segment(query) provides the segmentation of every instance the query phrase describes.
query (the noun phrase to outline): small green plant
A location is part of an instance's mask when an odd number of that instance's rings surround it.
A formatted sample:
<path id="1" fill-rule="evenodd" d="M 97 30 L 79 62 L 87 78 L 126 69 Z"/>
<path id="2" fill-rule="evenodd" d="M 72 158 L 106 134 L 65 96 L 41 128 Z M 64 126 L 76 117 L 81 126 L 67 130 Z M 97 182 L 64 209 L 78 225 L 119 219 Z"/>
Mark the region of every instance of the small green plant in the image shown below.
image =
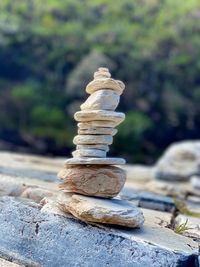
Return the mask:
<path id="1" fill-rule="evenodd" d="M 186 223 L 183 223 L 179 225 L 174 228 L 174 232 L 181 235 L 185 232 L 184 231 L 191 229 L 187 227 L 188 219 L 188 217 L 185 222 Z"/>

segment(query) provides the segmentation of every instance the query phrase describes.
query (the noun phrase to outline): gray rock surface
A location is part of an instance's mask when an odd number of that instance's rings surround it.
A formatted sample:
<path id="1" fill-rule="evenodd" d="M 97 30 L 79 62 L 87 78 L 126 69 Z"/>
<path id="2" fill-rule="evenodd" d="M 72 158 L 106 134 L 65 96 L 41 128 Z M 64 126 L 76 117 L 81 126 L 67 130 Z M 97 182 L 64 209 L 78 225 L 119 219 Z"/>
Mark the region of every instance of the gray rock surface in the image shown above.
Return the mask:
<path id="1" fill-rule="evenodd" d="M 99 224 L 90 224 L 82 222 L 73 218 L 69 215 L 63 216 L 45 212 L 41 212 L 41 206 L 29 201 L 7 197 L 2 197 L 0 200 L 0 257 L 11 260 L 27 266 L 61 267 L 76 266 L 85 266 L 92 267 L 101 266 L 120 267 L 163 266 L 183 266 L 198 267 L 198 248 L 197 243 L 181 235 L 177 235 L 171 230 L 160 226 L 151 221 L 141 229 L 130 230 L 126 228 L 122 229 L 103 226 Z"/>

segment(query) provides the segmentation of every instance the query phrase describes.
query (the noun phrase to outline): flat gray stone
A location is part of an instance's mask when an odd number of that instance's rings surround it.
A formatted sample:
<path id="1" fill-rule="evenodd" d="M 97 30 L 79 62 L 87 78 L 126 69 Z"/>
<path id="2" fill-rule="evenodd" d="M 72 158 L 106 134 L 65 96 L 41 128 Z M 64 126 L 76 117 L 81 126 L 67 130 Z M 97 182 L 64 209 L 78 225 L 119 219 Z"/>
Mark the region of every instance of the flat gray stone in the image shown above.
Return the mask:
<path id="1" fill-rule="evenodd" d="M 9 175 L 15 177 L 25 177 L 33 179 L 37 179 L 46 181 L 51 182 L 53 182 L 57 180 L 56 177 L 56 173 L 50 173 L 42 171 L 33 170 L 29 169 L 25 169 L 21 168 L 22 169 L 10 167 L 0 167 L 0 173 L 7 175 Z"/>
<path id="2" fill-rule="evenodd" d="M 0 166 L 3 168 L 10 168 L 17 172 L 18 168 L 20 172 L 21 168 L 30 172 L 31 170 L 39 172 L 53 173 L 57 173 L 61 167 L 62 167 L 64 162 L 64 158 L 49 157 L 27 154 L 0 151 Z"/>
<path id="3" fill-rule="evenodd" d="M 102 226 L 99 224 L 90 224 L 82 222 L 69 215 L 63 216 L 45 212 L 41 212 L 41 206 L 37 204 L 25 200 L 8 197 L 2 197 L 0 200 L 0 257 L 14 261 L 27 266 L 61 267 L 76 266 L 80 266 L 95 267 L 99 266 L 122 267 L 138 267 L 145 266 L 158 267 L 162 266 L 169 267 L 173 266 L 198 267 L 198 247 L 197 243 L 186 237 L 175 234 L 172 230 L 156 225 L 152 222 L 147 223 L 140 229 L 134 229 L 118 228 Z"/>
<path id="4" fill-rule="evenodd" d="M 76 164 L 85 165 L 94 165 L 92 164 L 99 165 L 97 164 L 104 165 L 121 165 L 125 164 L 125 160 L 121 158 L 71 158 L 67 160 L 66 159 L 65 165 L 72 165 Z"/>
<path id="5" fill-rule="evenodd" d="M 95 149 L 102 150 L 106 152 L 110 151 L 109 150 L 109 146 L 108 145 L 104 145 L 98 144 L 99 145 L 94 144 L 92 145 L 78 145 L 77 144 L 76 149 L 80 150 L 78 149 Z"/>
<path id="6" fill-rule="evenodd" d="M 164 196 L 157 194 L 149 192 L 142 190 L 138 190 L 131 188 L 124 187 L 118 196 L 121 199 L 132 201 L 138 200 L 139 202 L 139 206 L 143 208 L 145 208 L 162 211 L 173 211 L 174 207 L 175 207 L 174 202 L 174 200 L 170 197 Z"/>

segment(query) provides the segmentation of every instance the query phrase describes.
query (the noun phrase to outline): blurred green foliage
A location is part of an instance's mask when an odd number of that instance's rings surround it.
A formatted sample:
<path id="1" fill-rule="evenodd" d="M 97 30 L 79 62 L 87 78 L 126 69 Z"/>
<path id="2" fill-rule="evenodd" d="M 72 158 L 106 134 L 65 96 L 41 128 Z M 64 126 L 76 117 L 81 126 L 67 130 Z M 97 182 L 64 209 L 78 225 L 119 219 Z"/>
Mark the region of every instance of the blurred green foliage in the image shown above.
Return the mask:
<path id="1" fill-rule="evenodd" d="M 69 0 L 65 1 L 47 0 L 1 0 L 0 6 L 0 140 L 15 146 L 26 147 L 28 151 L 40 153 L 64 154 L 68 155 L 73 148 L 72 139 L 76 132 L 76 125 L 72 117 L 73 112 L 79 109 L 79 105 L 86 98 L 85 87 L 92 78 L 92 74 L 100 66 L 108 66 L 112 72 L 113 77 L 123 80 L 127 87 L 121 98 L 119 110 L 126 112 L 127 118 L 119 127 L 119 132 L 115 137 L 111 152 L 114 155 L 121 155 L 127 158 L 129 162 L 153 162 L 165 147 L 174 141 L 186 139 L 199 139 L 200 123 L 200 22 L 200 0 L 133 0 Z"/>

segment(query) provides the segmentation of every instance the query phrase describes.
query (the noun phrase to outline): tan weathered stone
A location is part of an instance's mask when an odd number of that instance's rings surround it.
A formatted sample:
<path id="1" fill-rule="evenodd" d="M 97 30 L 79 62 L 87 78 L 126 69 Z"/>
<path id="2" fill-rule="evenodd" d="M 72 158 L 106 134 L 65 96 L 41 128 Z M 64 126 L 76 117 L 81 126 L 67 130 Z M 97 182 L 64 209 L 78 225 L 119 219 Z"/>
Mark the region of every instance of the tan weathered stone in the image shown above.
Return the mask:
<path id="1" fill-rule="evenodd" d="M 109 146 L 107 145 L 100 145 L 102 144 L 94 145 L 96 144 L 90 145 L 86 145 L 87 144 L 83 145 L 77 145 L 76 148 L 77 150 L 82 149 L 93 149 L 102 150 L 106 152 L 110 151 L 109 150 Z"/>
<path id="2" fill-rule="evenodd" d="M 106 198 L 110 198 L 116 196 L 122 189 L 124 185 L 126 178 L 126 174 L 124 170 L 118 167 L 112 166 L 68 166 L 68 167 L 60 171 L 58 175 L 58 178 L 65 181 L 65 183 L 59 185 L 60 188 L 69 192 L 73 192 L 78 193 L 85 195 L 100 197 Z"/>
<path id="3" fill-rule="evenodd" d="M 106 135 L 78 135 L 74 137 L 73 142 L 73 143 L 77 145 L 90 144 L 103 144 L 108 145 L 112 144 L 113 139 L 112 136 Z"/>
<path id="4" fill-rule="evenodd" d="M 119 103 L 120 98 L 118 94 L 115 91 L 111 90 L 98 90 L 89 96 L 87 100 L 81 105 L 81 110 L 115 110 Z"/>
<path id="5" fill-rule="evenodd" d="M 139 208 L 132 203 L 127 201 L 115 199 L 103 199 L 91 197 L 88 197 L 80 195 L 72 195 L 72 197 L 66 197 L 67 193 L 63 193 L 59 195 L 57 200 L 60 205 L 61 209 L 65 212 L 69 212 L 78 218 L 85 221 L 112 224 L 120 225 L 133 228 L 137 228 L 141 227 L 144 222 L 144 217 L 142 213 Z"/>
<path id="6" fill-rule="evenodd" d="M 90 157 L 105 158 L 106 156 L 106 152 L 102 150 L 92 149 L 81 149 L 77 150 L 74 150 L 76 151 L 72 152 L 73 157 L 75 158 Z"/>
<path id="7" fill-rule="evenodd" d="M 125 118 L 125 114 L 120 112 L 111 111 L 103 110 L 86 110 L 82 111 L 79 111 L 74 114 L 74 117 L 76 121 L 82 122 L 97 121 L 102 121 L 100 120 L 106 121 L 106 120 L 115 122 L 116 124 L 117 125 L 121 123 Z"/>
<path id="8" fill-rule="evenodd" d="M 122 81 L 118 80 L 116 80 L 116 81 L 122 90 L 122 92 L 125 88 L 125 85 Z"/>
<path id="9" fill-rule="evenodd" d="M 82 129 L 79 128 L 78 130 L 78 134 L 81 135 L 110 135 L 114 136 L 118 131 L 119 130 L 112 128 L 98 127 L 94 128 L 96 127 L 92 128 Z"/>
<path id="10" fill-rule="evenodd" d="M 65 166 L 70 165 L 78 164 L 83 165 L 98 165 L 96 164 L 105 165 L 121 165 L 125 164 L 125 160 L 121 158 L 71 158 L 65 161 Z"/>
<path id="11" fill-rule="evenodd" d="M 120 81 L 115 80 L 111 78 L 103 78 L 101 79 L 96 79 L 92 81 L 88 84 L 86 88 L 86 92 L 89 94 L 91 94 L 98 90 L 104 89 L 108 89 L 116 91 L 120 96 L 122 94 L 125 87 L 123 83 Z"/>

